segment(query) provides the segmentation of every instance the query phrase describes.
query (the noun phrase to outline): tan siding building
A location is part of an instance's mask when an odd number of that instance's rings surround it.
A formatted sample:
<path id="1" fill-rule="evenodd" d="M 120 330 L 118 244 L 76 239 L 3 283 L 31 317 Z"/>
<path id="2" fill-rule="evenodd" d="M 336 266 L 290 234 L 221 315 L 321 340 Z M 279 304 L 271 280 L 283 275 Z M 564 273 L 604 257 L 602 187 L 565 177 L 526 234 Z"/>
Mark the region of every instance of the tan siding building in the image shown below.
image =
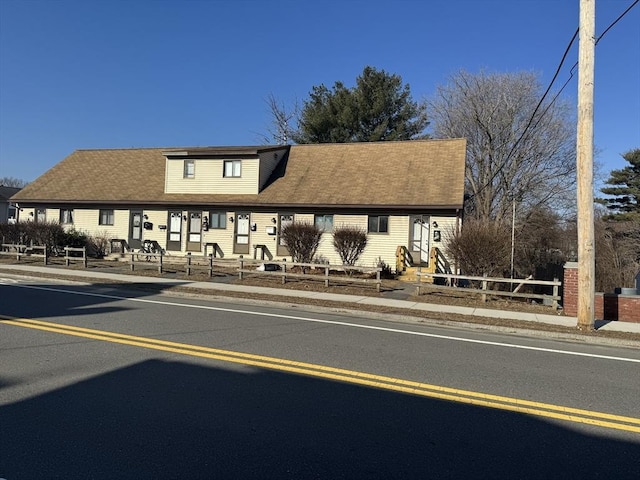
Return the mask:
<path id="1" fill-rule="evenodd" d="M 134 250 L 146 239 L 154 240 L 172 255 L 213 253 L 230 259 L 241 255 L 269 259 L 291 258 L 280 238 L 281 227 L 293 221 L 314 223 L 326 229 L 317 256 L 332 263 L 339 263 L 339 257 L 333 246 L 332 230 L 344 226 L 355 227 L 367 232 L 368 244 L 358 263 L 374 266 L 379 260 L 394 266 L 397 247 L 406 248 L 415 264 L 427 263 L 431 246 L 445 247 L 447 232 L 460 226 L 464 195 L 465 139 L 394 142 L 243 147 L 204 147 L 153 149 L 77 150 L 11 198 L 19 204 L 21 221 L 60 221 L 67 228 L 74 228 L 92 235 L 102 234 L 125 241 Z M 144 180 L 130 173 L 139 171 L 148 172 Z"/>

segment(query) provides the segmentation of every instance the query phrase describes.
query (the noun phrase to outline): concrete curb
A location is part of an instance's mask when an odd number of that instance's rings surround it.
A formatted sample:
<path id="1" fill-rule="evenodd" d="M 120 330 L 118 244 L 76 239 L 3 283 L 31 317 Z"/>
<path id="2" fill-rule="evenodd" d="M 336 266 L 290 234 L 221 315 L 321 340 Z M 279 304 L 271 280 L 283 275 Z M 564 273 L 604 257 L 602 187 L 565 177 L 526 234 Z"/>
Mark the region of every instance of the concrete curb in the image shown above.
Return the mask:
<path id="1" fill-rule="evenodd" d="M 7 270 L 33 274 L 58 274 L 65 277 L 74 277 L 85 281 L 104 279 L 125 283 L 141 283 L 163 285 L 216 292 L 252 293 L 280 297 L 303 298 L 355 305 L 367 305 L 388 307 L 411 311 L 417 311 L 521 321 L 524 329 L 528 323 L 540 323 L 557 326 L 572 327 L 577 326 L 577 317 L 520 312 L 417 302 L 385 298 L 296 290 L 283 289 L 210 282 L 202 282 L 114 273 L 79 270 L 71 270 L 53 267 L 18 265 L 0 265 L 0 273 Z M 625 322 L 609 322 L 597 321 L 596 330 L 614 331 L 640 334 L 640 324 Z"/>

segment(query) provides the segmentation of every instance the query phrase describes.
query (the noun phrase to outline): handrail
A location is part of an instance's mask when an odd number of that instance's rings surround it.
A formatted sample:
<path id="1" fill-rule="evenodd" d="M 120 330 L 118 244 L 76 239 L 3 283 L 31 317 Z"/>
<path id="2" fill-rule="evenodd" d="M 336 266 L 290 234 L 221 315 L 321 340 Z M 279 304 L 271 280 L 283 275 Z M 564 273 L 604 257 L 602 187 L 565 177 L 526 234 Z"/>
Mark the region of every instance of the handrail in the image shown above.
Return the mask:
<path id="1" fill-rule="evenodd" d="M 396 251 L 396 272 L 401 272 L 405 270 L 409 264 L 409 252 L 406 246 L 402 245 L 398 245 Z"/>

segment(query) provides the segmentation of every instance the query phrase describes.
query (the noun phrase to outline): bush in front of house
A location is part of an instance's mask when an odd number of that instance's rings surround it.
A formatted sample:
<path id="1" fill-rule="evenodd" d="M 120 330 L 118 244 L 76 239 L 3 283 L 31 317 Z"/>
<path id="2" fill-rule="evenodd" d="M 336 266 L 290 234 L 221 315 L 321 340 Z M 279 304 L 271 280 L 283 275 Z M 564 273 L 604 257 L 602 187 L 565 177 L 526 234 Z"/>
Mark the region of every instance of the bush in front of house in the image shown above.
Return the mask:
<path id="1" fill-rule="evenodd" d="M 333 245 L 336 251 L 339 255 L 343 264 L 353 266 L 365 249 L 367 244 L 367 235 L 365 231 L 357 227 L 349 226 L 343 226 L 336 229 L 333 233 Z"/>
<path id="2" fill-rule="evenodd" d="M 93 256 L 98 258 L 102 258 L 106 256 L 108 252 L 110 241 L 110 237 L 108 232 L 104 231 L 94 235 L 89 235 L 86 240 L 87 252 L 88 256 Z"/>
<path id="3" fill-rule="evenodd" d="M 505 271 L 509 271 L 510 267 L 511 237 L 510 229 L 505 225 L 499 222 L 478 220 L 472 219 L 463 223 L 462 228 L 459 232 L 453 231 L 448 232 L 445 252 L 449 259 L 453 259 L 458 268 L 467 275 L 478 276 L 501 277 Z"/>
<path id="4" fill-rule="evenodd" d="M 381 269 L 380 276 L 381 279 L 390 279 L 394 280 L 398 277 L 397 272 L 394 272 L 389 264 L 388 264 L 379 256 L 376 262 L 376 266 Z"/>
<path id="5" fill-rule="evenodd" d="M 13 224 L 4 224 L 0 225 L 0 233 L 3 243 L 40 246 L 46 246 L 48 251 L 54 254 L 59 254 L 63 253 L 62 248 L 66 246 L 79 248 L 87 245 L 87 234 L 73 229 L 66 231 L 58 222 L 31 222 L 20 222 Z"/>
<path id="6" fill-rule="evenodd" d="M 313 224 L 306 222 L 294 222 L 284 226 L 281 232 L 281 237 L 286 245 L 292 258 L 293 262 L 306 263 L 311 263 L 318 249 L 323 231 Z"/>
<path id="7" fill-rule="evenodd" d="M 18 224 L 0 223 L 0 241 L 5 244 L 20 244 L 20 230 Z"/>

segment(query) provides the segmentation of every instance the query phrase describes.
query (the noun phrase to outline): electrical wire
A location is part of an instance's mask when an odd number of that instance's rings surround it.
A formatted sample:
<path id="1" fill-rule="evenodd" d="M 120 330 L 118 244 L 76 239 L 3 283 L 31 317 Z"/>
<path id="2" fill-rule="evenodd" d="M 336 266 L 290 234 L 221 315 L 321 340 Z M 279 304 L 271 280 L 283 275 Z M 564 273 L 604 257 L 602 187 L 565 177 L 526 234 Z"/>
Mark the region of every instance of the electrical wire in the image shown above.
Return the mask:
<path id="1" fill-rule="evenodd" d="M 572 37 L 568 44 L 552 79 L 533 112 L 527 124 L 519 137 L 513 145 L 505 160 L 487 183 L 475 194 L 469 195 L 466 200 L 470 200 L 480 193 L 486 188 L 493 183 L 496 177 L 500 174 L 515 151 L 515 149 L 531 126 L 536 114 L 541 106 L 556 80 L 571 48 L 579 32 L 579 27 Z M 564 89 L 575 75 L 575 69 L 578 65 L 577 61 L 571 68 L 569 77 L 562 86 L 542 113 L 536 124 L 536 126 L 556 100 Z M 612 27 L 616 24 L 634 7 L 640 2 L 640 0 L 633 0 L 635 1 L 613 21 L 595 40 L 594 46 L 607 34 Z"/>

